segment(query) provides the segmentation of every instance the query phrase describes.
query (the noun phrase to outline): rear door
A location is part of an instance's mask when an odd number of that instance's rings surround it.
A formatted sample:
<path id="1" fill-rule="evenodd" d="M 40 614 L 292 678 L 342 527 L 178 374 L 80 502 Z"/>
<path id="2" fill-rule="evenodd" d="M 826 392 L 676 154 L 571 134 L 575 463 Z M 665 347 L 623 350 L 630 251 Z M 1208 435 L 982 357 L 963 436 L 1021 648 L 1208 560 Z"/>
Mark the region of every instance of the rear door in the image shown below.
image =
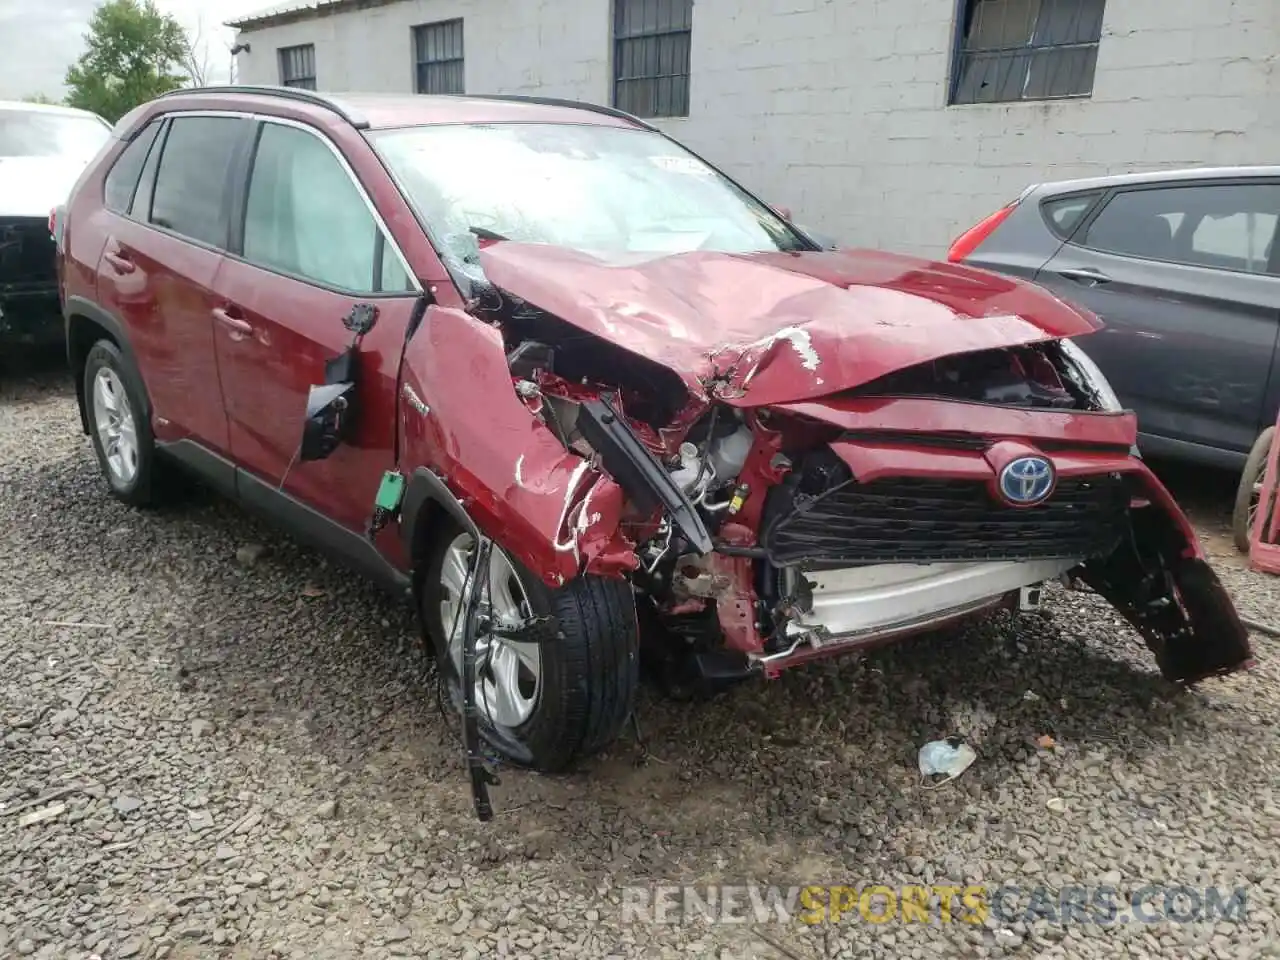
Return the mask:
<path id="1" fill-rule="evenodd" d="M 244 212 L 217 284 L 216 308 L 227 321 L 216 333 L 218 360 L 225 388 L 232 454 L 240 467 L 259 482 L 286 493 L 351 531 L 364 530 L 382 472 L 393 467 L 397 424 L 396 381 L 405 333 L 420 290 L 359 182 L 334 144 L 317 129 L 284 120 L 264 120 L 258 127 L 246 188 L 236 207 Z M 377 325 L 362 341 L 352 438 L 325 461 L 298 462 L 309 387 L 324 383 L 325 363 L 343 352 L 353 338 L 341 322 L 361 302 L 378 308 Z M 252 480 L 244 480 L 241 492 L 253 497 Z"/>
<path id="2" fill-rule="evenodd" d="M 1106 329 L 1078 341 L 1110 379 L 1122 401 L 1137 412 L 1144 449 L 1214 462 L 1233 463 L 1249 450 L 1266 415 L 1265 400 L 1280 328 L 1280 279 L 1271 270 L 1280 215 L 1280 181 L 1187 181 L 1116 189 L 1079 227 L 1036 277 L 1039 283 L 1101 315 Z"/>
<path id="3" fill-rule="evenodd" d="M 235 158 L 253 127 L 248 118 L 220 115 L 183 114 L 172 117 L 153 135 L 146 130 L 135 143 L 139 152 L 125 151 L 106 181 L 110 226 L 99 264 L 97 289 L 99 302 L 123 321 L 152 401 L 155 433 L 162 442 L 189 438 L 220 454 L 229 450 L 229 437 L 215 355 L 212 283 L 223 258 L 229 232 L 228 200 Z M 135 189 L 129 189 L 129 172 L 138 161 L 144 163 Z M 118 169 L 123 172 L 114 194 L 112 179 Z M 145 162 L 139 154 L 146 145 Z"/>

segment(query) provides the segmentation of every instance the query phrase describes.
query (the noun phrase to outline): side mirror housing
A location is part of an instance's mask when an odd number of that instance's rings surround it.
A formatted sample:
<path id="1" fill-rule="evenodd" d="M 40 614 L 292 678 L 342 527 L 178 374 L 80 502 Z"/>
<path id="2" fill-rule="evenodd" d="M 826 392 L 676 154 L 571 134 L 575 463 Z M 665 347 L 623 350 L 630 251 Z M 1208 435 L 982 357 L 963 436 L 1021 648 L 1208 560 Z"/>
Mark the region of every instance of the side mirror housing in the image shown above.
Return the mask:
<path id="1" fill-rule="evenodd" d="M 330 456 L 347 437 L 349 424 L 354 415 L 358 349 L 362 337 L 375 327 L 379 310 L 374 304 L 358 303 L 343 320 L 343 324 L 353 335 L 352 342 L 344 352 L 326 362 L 324 383 L 310 387 L 298 459 L 305 461 L 321 460 Z"/>
<path id="2" fill-rule="evenodd" d="M 303 461 L 312 461 L 324 459 L 331 455 L 343 441 L 352 410 L 352 403 L 355 384 L 352 380 L 322 385 L 313 385 L 310 389 L 299 457 Z"/>

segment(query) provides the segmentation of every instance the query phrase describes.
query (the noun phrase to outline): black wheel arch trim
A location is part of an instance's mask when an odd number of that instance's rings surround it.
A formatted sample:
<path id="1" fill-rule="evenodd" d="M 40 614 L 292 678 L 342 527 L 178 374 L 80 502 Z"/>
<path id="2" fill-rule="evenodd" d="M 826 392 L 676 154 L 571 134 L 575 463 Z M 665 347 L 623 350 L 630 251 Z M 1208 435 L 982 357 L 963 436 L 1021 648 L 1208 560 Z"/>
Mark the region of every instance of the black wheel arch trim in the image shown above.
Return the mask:
<path id="1" fill-rule="evenodd" d="M 79 371 L 75 370 L 74 342 L 70 334 L 75 318 L 83 318 L 95 324 L 108 332 L 117 345 L 126 362 L 130 364 L 143 389 L 144 414 L 149 420 L 152 415 L 151 401 L 140 365 L 127 335 L 125 325 L 111 313 L 88 299 L 78 296 L 67 297 L 63 312 L 67 362 L 75 377 L 75 385 L 83 432 L 88 434 L 90 429 L 83 380 Z"/>
<path id="2" fill-rule="evenodd" d="M 437 474 L 423 466 L 415 469 L 407 484 L 401 508 L 400 533 L 406 553 L 412 559 L 418 522 L 424 507 L 432 502 L 442 509 L 465 530 L 477 539 L 482 535 L 460 501 Z"/>

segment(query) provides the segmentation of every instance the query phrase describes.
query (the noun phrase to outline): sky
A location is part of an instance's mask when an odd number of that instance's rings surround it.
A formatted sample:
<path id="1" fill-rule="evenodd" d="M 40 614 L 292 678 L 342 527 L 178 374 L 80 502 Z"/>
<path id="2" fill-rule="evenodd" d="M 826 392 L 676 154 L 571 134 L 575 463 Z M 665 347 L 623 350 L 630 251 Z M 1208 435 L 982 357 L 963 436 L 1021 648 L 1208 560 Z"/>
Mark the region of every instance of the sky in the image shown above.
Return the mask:
<path id="1" fill-rule="evenodd" d="M 5 50 L 0 59 L 0 99 L 15 99 L 41 93 L 59 100 L 65 91 L 62 83 L 66 70 L 84 50 L 83 38 L 92 12 L 101 0 L 0 0 L 0 40 Z M 175 17 L 193 37 L 201 31 L 200 47 L 208 66 L 210 83 L 228 81 L 231 61 L 229 49 L 234 42 L 234 31 L 220 25 L 223 21 L 273 5 L 272 0 L 157 0 L 157 6 Z"/>

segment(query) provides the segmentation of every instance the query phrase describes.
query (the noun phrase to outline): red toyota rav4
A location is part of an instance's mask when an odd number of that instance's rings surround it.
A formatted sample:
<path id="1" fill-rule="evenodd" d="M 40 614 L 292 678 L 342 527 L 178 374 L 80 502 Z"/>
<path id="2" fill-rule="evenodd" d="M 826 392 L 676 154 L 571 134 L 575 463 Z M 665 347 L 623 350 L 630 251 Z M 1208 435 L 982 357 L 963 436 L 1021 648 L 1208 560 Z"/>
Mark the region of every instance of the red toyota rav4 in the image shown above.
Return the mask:
<path id="1" fill-rule="evenodd" d="M 1034 597 L 1036 585 L 1056 579 L 1100 593 L 1130 620 L 1169 679 L 1189 683 L 1248 664 L 1248 637 L 1184 515 L 1134 451 L 1135 422 L 1072 338 L 1094 333 L 1099 320 L 1036 286 L 983 271 L 870 251 L 832 251 L 667 136 L 625 113 L 582 104 L 514 97 L 328 96 L 290 89 L 238 87 L 176 92 L 130 112 L 74 191 L 60 239 L 69 358 L 77 379 L 82 419 L 112 493 L 129 504 L 148 504 L 176 464 L 414 599 L 457 703 L 493 747 L 515 762 L 555 770 L 611 741 L 631 712 L 643 650 L 673 683 L 734 680 L 857 649 Z"/>

